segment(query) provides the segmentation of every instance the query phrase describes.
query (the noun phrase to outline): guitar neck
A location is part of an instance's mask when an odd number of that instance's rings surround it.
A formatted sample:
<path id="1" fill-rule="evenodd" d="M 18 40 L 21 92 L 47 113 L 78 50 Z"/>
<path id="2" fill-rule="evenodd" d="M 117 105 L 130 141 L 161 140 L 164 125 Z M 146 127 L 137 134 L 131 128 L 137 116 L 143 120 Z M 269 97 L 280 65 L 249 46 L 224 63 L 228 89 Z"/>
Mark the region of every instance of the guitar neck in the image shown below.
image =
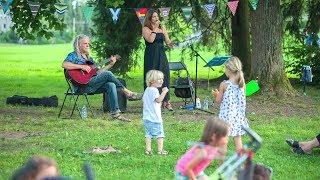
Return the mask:
<path id="1" fill-rule="evenodd" d="M 105 65 L 111 61 L 111 57 L 110 57 L 106 59 L 104 59 L 101 61 L 101 65 Z M 116 56 L 116 60 L 122 59 L 121 58 L 121 56 L 117 54 L 118 55 L 114 55 Z"/>

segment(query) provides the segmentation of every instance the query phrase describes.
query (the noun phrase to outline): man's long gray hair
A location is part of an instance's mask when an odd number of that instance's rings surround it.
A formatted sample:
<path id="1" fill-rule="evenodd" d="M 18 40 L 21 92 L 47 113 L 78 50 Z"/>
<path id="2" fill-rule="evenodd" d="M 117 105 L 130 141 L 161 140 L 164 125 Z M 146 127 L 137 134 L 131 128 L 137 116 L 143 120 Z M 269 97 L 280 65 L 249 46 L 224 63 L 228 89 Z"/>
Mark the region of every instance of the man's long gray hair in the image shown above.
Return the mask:
<path id="1" fill-rule="evenodd" d="M 80 43 L 82 39 L 87 38 L 89 39 L 89 36 L 82 34 L 81 34 L 77 36 L 76 37 L 73 43 L 74 50 L 77 54 L 78 57 L 81 57 L 80 47 Z M 88 55 L 89 57 L 89 54 Z"/>

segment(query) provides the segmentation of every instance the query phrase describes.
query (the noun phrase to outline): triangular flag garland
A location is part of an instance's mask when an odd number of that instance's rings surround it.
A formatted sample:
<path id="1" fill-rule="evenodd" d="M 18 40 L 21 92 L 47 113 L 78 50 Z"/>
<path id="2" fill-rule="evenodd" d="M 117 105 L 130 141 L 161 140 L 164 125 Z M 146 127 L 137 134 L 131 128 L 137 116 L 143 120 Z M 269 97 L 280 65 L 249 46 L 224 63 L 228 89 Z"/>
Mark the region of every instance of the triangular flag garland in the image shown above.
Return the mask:
<path id="1" fill-rule="evenodd" d="M 205 4 L 201 6 L 201 7 L 205 9 L 208 14 L 209 18 L 213 19 L 217 14 L 217 10 L 216 12 L 217 5 L 215 4 Z M 64 3 L 56 3 L 54 4 L 55 10 L 56 8 L 55 14 L 61 17 L 63 17 L 64 14 L 67 9 L 68 6 Z M 143 24 L 148 8 L 134 8 L 134 9 L 139 20 L 141 24 Z M 36 2 L 28 1 L 33 17 L 35 17 L 36 16 L 38 12 L 40 7 L 40 3 Z M 91 19 L 94 9 L 94 7 L 91 7 L 87 6 L 83 8 L 83 12 L 84 18 L 87 21 Z M 182 7 L 182 9 L 183 15 L 185 19 L 189 24 L 191 17 L 192 13 L 192 7 Z M 13 0 L 0 0 L 0 11 L 2 8 L 5 14 L 9 9 L 11 4 L 12 4 Z M 109 8 L 110 13 L 111 11 L 113 21 L 115 23 L 119 20 L 120 12 L 123 8 L 122 9 L 118 8 Z M 235 1 L 226 2 L 229 8 L 233 15 L 234 16 L 237 10 L 239 0 L 235 0 Z M 168 19 L 171 7 L 162 7 L 164 8 L 159 8 L 159 15 L 165 19 Z M 258 3 L 259 0 L 249 0 L 250 3 L 254 11 L 255 10 L 256 10 Z M 77 0 L 72 2 L 73 8 L 77 7 L 76 6 Z M 129 8 L 127 9 L 131 9 L 133 8 Z M 268 2 L 268 0 L 265 1 Z"/>
<path id="2" fill-rule="evenodd" d="M 147 12 L 149 10 L 146 8 L 136 8 L 135 10 L 137 17 L 138 17 L 141 24 L 142 26 Z"/>
<path id="3" fill-rule="evenodd" d="M 259 0 L 249 0 L 251 5 L 252 9 L 255 10 L 257 9 L 258 1 Z"/>
<path id="4" fill-rule="evenodd" d="M 191 16 L 192 7 L 183 7 L 181 8 L 183 12 L 183 14 L 187 22 L 190 20 Z"/>
<path id="5" fill-rule="evenodd" d="M 40 6 L 40 3 L 36 2 L 34 2 L 28 1 L 29 6 L 32 14 L 34 18 L 37 14 Z"/>
<path id="6" fill-rule="evenodd" d="M 56 11 L 55 12 L 60 15 L 63 15 L 65 12 L 68 6 L 66 4 L 62 3 L 57 3 L 55 4 L 54 5 L 55 9 L 56 7 Z"/>
<path id="7" fill-rule="evenodd" d="M 233 15 L 234 16 L 237 10 L 238 4 L 239 1 L 230 1 L 232 2 L 228 2 L 228 6 L 231 11 Z"/>
<path id="8" fill-rule="evenodd" d="M 2 0 L 1 2 L 3 3 L 1 5 L 4 13 L 5 13 L 9 10 L 9 6 L 12 4 L 13 0 L 6 0 L 5 4 Z"/>
<path id="9" fill-rule="evenodd" d="M 216 5 L 214 4 L 206 4 L 202 6 L 207 12 L 209 16 L 209 18 L 213 18 L 213 14 L 215 10 Z"/>
<path id="10" fill-rule="evenodd" d="M 112 18 L 115 24 L 117 22 L 119 17 L 120 11 L 122 9 L 118 8 L 116 8 L 112 9 L 114 8 L 109 8 L 110 11 L 112 15 Z"/>
<path id="11" fill-rule="evenodd" d="M 83 14 L 86 21 L 89 21 L 91 18 L 93 13 L 94 7 L 92 7 L 86 6 L 88 7 L 84 7 L 83 10 Z"/>
<path id="12" fill-rule="evenodd" d="M 159 8 L 160 15 L 165 19 L 168 19 L 169 17 L 170 7 L 166 7 L 164 8 Z"/>

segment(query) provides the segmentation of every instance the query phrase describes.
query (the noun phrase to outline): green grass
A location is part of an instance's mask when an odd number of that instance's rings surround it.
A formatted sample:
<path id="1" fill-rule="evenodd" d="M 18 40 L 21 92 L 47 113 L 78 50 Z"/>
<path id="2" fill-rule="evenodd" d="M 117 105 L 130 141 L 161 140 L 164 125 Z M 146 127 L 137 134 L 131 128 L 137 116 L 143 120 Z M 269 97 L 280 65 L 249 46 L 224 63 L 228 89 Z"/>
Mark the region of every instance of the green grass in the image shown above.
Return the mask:
<path id="1" fill-rule="evenodd" d="M 199 140 L 204 123 L 203 113 L 196 114 L 181 110 L 180 113 L 188 113 L 196 119 L 192 121 L 186 121 L 176 114 L 165 112 L 164 117 L 166 138 L 165 147 L 170 153 L 166 158 L 155 155 L 150 157 L 144 155 L 144 133 L 141 121 L 141 109 L 127 115 L 135 121 L 131 123 L 125 123 L 114 121 L 110 121 L 100 115 L 97 119 L 80 120 L 76 118 L 69 120 L 57 118 L 58 108 L 7 106 L 5 102 L 6 97 L 16 94 L 37 97 L 57 95 L 61 103 L 66 86 L 61 67 L 61 63 L 67 53 L 72 50 L 71 45 L 48 45 L 36 46 L 0 44 L 0 102 L 0 157 L 0 179 L 8 179 L 16 168 L 20 166 L 33 154 L 40 154 L 52 157 L 57 161 L 63 175 L 81 179 L 85 178 L 81 167 L 84 161 L 89 161 L 93 167 L 97 179 L 172 179 L 175 163 L 188 147 L 186 142 Z M 264 140 L 262 148 L 255 155 L 254 160 L 272 167 L 274 171 L 273 175 L 274 179 L 320 179 L 319 168 L 320 156 L 319 150 L 314 151 L 313 155 L 305 155 L 301 156 L 292 154 L 284 141 L 285 138 L 292 137 L 302 140 L 310 139 L 319 133 L 320 117 L 260 117 L 256 115 L 249 115 L 250 125 Z M 122 151 L 120 154 L 95 155 L 83 153 L 87 149 L 97 146 L 106 146 L 110 144 Z M 141 67 L 129 73 L 132 78 L 127 80 L 128 86 L 137 91 L 142 91 L 142 76 Z M 96 108 L 101 107 L 101 96 L 97 95 L 91 100 Z M 29 136 L 21 138 L 4 136 L 11 133 L 29 133 Z M 208 72 L 206 68 L 200 68 L 200 78 L 206 78 Z M 198 92 L 200 97 L 209 96 L 209 90 L 202 89 Z M 186 62 L 192 75 L 194 75 L 194 62 Z M 213 173 L 217 163 L 206 170 L 207 174 Z M 141 102 L 130 103 L 128 107 L 139 106 Z M 177 53 L 173 51 L 172 59 L 178 59 Z M 203 52 L 204 56 L 208 58 L 213 55 Z M 230 154 L 235 148 L 231 145 L 229 149 Z M 210 76 L 220 75 L 217 71 Z M 173 101 L 179 100 L 173 96 Z"/>

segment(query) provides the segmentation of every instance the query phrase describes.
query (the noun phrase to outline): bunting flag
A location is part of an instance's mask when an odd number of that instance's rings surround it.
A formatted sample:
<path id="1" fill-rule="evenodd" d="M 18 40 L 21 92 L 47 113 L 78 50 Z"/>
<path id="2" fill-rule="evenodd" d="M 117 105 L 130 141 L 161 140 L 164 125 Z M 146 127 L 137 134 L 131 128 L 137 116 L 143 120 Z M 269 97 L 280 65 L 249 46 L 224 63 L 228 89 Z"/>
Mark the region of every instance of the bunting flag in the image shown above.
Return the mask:
<path id="1" fill-rule="evenodd" d="M 12 4 L 13 0 L 6 0 L 5 4 L 2 0 L 1 3 L 2 1 L 1 5 L 4 13 L 5 13 L 9 10 L 9 6 Z"/>
<path id="2" fill-rule="evenodd" d="M 229 3 L 228 1 L 228 6 L 231 11 L 233 15 L 234 16 L 237 10 L 238 2 L 240 1 L 230 1 Z"/>
<path id="3" fill-rule="evenodd" d="M 29 6 L 32 14 L 34 18 L 37 14 L 40 6 L 40 3 L 36 2 L 28 1 Z"/>
<path id="4" fill-rule="evenodd" d="M 216 5 L 214 4 L 206 4 L 202 6 L 207 12 L 209 16 L 209 18 L 213 19 L 213 14 L 215 10 Z"/>
<path id="5" fill-rule="evenodd" d="M 251 5 L 252 9 L 255 10 L 257 9 L 258 1 L 259 0 L 249 0 Z"/>
<path id="6" fill-rule="evenodd" d="M 169 17 L 170 7 L 166 7 L 164 8 L 159 8 L 160 15 L 165 19 L 168 19 Z"/>
<path id="7" fill-rule="evenodd" d="M 55 9 L 56 7 L 56 11 L 55 12 L 60 15 L 63 15 L 65 12 L 68 6 L 66 4 L 62 3 L 57 3 L 55 4 L 54 5 Z"/>
<path id="8" fill-rule="evenodd" d="M 181 8 L 183 12 L 183 14 L 187 22 L 189 22 L 189 21 L 191 17 L 191 15 L 192 7 L 183 7 Z"/>
<path id="9" fill-rule="evenodd" d="M 137 17 L 138 17 L 141 24 L 142 26 L 147 12 L 149 10 L 146 8 L 136 8 L 135 10 Z"/>
<path id="10" fill-rule="evenodd" d="M 73 10 L 75 10 L 78 4 L 76 0 L 73 0 L 72 2 Z"/>
<path id="11" fill-rule="evenodd" d="M 112 9 L 114 8 L 109 8 L 110 11 L 112 15 L 112 18 L 115 24 L 117 22 L 119 17 L 120 11 L 122 9 L 118 8 L 116 8 Z"/>
<path id="12" fill-rule="evenodd" d="M 92 20 L 91 19 L 93 13 L 94 7 L 91 7 L 87 6 L 83 8 L 83 14 L 86 21 Z"/>

